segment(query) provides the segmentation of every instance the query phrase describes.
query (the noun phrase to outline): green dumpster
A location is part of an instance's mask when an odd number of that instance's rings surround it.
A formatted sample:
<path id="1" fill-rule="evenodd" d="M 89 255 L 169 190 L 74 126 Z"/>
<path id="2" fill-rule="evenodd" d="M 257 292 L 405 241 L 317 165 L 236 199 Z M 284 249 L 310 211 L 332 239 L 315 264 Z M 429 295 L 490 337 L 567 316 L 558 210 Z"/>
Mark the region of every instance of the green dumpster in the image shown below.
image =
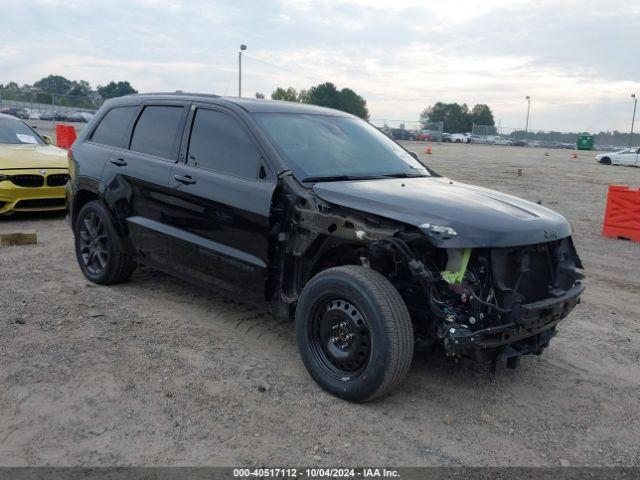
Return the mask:
<path id="1" fill-rule="evenodd" d="M 579 135 L 577 142 L 577 149 L 580 150 L 592 150 L 593 148 L 593 137 L 594 136 L 585 134 L 586 135 Z"/>

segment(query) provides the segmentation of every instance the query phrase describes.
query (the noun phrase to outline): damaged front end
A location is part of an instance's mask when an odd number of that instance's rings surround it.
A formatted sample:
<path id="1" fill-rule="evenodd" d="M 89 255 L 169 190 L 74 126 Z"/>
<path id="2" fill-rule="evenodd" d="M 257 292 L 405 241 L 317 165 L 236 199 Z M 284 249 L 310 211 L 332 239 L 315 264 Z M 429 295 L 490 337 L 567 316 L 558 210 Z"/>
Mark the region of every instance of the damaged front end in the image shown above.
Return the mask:
<path id="1" fill-rule="evenodd" d="M 413 311 L 413 316 L 417 321 L 416 328 L 426 343 L 439 342 L 448 357 L 467 357 L 482 362 L 491 362 L 494 368 L 498 360 L 506 360 L 509 367 L 515 367 L 521 355 L 540 354 L 555 334 L 555 327 L 575 307 L 584 288 L 580 281 L 583 277 L 576 269 L 582 267 L 570 237 L 541 244 L 504 248 L 477 248 L 426 249 L 421 258 L 414 258 L 409 266 L 418 285 L 404 287 L 404 294 Z"/>
<path id="2" fill-rule="evenodd" d="M 273 217 L 292 219 L 285 232 L 278 233 L 280 247 L 274 250 L 274 264 L 268 298 L 278 298 L 285 309 L 294 304 L 307 282 L 322 269 L 348 264 L 374 269 L 386 277 L 401 294 L 412 318 L 416 350 L 440 346 L 447 356 L 458 359 L 464 357 L 494 365 L 504 359 L 509 367 L 515 367 L 523 354 L 541 354 L 555 334 L 557 325 L 578 303 L 583 290 L 581 269 L 582 265 L 574 247 L 569 226 L 565 219 L 535 205 L 523 204 L 514 207 L 510 229 L 501 237 L 483 231 L 481 223 L 472 231 L 469 221 L 460 228 L 453 222 L 446 224 L 433 222 L 425 223 L 417 214 L 412 224 L 366 212 L 362 206 L 374 207 L 367 203 L 356 209 L 299 192 L 277 209 L 279 213 Z M 489 225 L 502 227 L 501 218 L 490 216 L 506 210 L 503 203 L 483 217 L 492 219 Z M 522 219 L 524 207 L 531 209 L 534 220 Z M 540 228 L 534 232 L 527 230 L 536 219 Z M 532 239 L 533 245 L 521 244 L 524 238 Z M 362 182 L 359 188 L 372 188 L 369 182 Z M 353 203 L 340 196 L 341 203 Z M 281 231 L 275 223 L 273 231 Z"/>

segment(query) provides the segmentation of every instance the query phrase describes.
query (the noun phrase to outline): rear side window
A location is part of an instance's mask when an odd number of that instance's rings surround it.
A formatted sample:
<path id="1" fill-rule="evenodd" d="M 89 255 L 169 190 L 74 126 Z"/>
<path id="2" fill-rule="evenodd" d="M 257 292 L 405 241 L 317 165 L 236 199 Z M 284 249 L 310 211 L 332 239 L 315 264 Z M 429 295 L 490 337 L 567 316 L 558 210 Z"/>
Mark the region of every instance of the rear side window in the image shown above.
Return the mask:
<path id="1" fill-rule="evenodd" d="M 123 137 L 135 113 L 137 106 L 128 106 L 126 107 L 117 107 L 108 111 L 92 134 L 91 141 L 108 146 L 121 147 L 123 143 Z"/>
<path id="2" fill-rule="evenodd" d="M 248 135 L 234 119 L 224 113 L 212 110 L 197 109 L 192 129 L 188 153 L 188 162 L 194 166 L 205 169 L 256 180 L 260 161 L 260 154 L 256 146 Z"/>
<path id="3" fill-rule="evenodd" d="M 171 158 L 174 144 L 180 125 L 183 112 L 183 107 L 179 106 L 146 106 L 143 111 L 136 124 L 131 141 L 130 150 L 160 157 L 167 158 Z"/>

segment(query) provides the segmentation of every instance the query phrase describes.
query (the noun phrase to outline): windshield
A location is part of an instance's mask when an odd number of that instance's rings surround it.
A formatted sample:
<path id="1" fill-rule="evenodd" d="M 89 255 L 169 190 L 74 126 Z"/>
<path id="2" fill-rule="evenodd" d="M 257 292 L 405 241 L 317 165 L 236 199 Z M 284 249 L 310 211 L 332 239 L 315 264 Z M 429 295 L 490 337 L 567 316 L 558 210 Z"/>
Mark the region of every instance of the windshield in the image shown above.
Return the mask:
<path id="1" fill-rule="evenodd" d="M 23 144 L 44 145 L 45 143 L 34 131 L 21 121 L 8 118 L 0 118 L 0 144 Z"/>
<path id="2" fill-rule="evenodd" d="M 374 127 L 362 120 L 348 117 L 287 113 L 260 113 L 255 116 L 275 145 L 288 162 L 294 173 L 301 181 L 344 180 L 348 179 L 421 176 L 429 176 L 429 171 L 405 150 Z"/>

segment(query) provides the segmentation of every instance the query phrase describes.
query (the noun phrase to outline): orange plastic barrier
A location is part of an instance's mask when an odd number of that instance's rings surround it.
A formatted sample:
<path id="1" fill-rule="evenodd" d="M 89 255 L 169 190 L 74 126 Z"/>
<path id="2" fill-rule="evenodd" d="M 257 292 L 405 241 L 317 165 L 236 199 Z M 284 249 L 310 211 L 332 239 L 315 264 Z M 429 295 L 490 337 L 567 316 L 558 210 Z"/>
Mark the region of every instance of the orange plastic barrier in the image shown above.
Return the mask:
<path id="1" fill-rule="evenodd" d="M 602 234 L 607 237 L 627 239 L 640 242 L 640 189 L 632 190 L 628 186 L 616 185 L 610 185 L 608 191 L 604 222 Z"/>
<path id="2" fill-rule="evenodd" d="M 69 148 L 73 143 L 77 137 L 75 129 L 73 126 L 56 124 L 56 134 L 57 146 L 63 148 Z"/>

